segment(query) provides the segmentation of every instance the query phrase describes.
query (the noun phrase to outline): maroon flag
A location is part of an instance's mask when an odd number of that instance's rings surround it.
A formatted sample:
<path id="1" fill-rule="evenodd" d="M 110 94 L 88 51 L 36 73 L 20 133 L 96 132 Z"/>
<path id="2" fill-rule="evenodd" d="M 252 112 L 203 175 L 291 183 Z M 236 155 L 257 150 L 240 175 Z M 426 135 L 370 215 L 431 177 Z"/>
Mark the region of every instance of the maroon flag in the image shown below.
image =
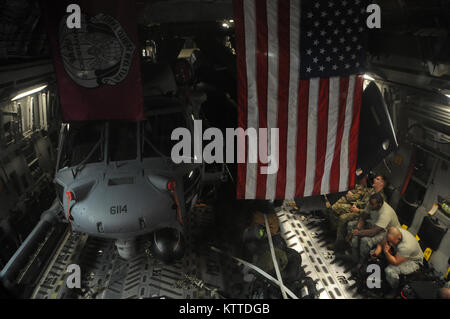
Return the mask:
<path id="1" fill-rule="evenodd" d="M 42 0 L 43 11 L 46 16 L 47 27 L 52 51 L 64 121 L 102 120 L 109 119 L 124 119 L 139 120 L 143 118 L 143 104 L 139 55 L 140 49 L 137 34 L 135 1 L 121 0 L 82 0 L 58 1 Z M 71 17 L 72 11 L 67 12 L 67 7 L 71 4 L 78 4 L 81 10 L 81 23 L 80 28 L 68 28 L 67 20 L 72 21 Z"/>
<path id="2" fill-rule="evenodd" d="M 338 192 L 347 190 L 355 185 L 359 121 L 363 84 L 361 69 L 365 60 L 364 38 L 366 9 L 364 0 L 328 1 L 292 0 L 234 0 L 238 75 L 238 124 L 242 129 L 255 128 L 279 129 L 278 159 L 278 172 L 264 175 L 260 170 L 264 164 L 247 162 L 238 165 L 238 178 L 237 195 L 238 199 L 286 199 Z M 271 141 L 270 135 L 258 137 Z"/>

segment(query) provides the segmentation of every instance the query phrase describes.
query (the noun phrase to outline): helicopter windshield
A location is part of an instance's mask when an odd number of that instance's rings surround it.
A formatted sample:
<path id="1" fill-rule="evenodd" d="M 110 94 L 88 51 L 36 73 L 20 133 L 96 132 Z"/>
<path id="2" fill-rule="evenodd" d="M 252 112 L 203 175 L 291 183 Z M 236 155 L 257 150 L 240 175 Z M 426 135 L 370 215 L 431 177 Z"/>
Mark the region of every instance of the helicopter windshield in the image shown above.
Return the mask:
<path id="1" fill-rule="evenodd" d="M 178 141 L 176 140 L 172 141 L 171 138 L 172 131 L 177 128 L 186 128 L 186 121 L 183 113 L 179 112 L 172 113 L 154 114 L 149 116 L 145 122 L 143 122 L 143 143 L 142 154 L 143 158 L 165 156 L 170 157 L 172 148 Z"/>
<path id="2" fill-rule="evenodd" d="M 110 161 L 116 161 L 135 160 L 137 157 L 137 123 L 135 122 L 112 121 L 109 125 L 109 135 L 108 152 L 108 156 Z"/>
<path id="3" fill-rule="evenodd" d="M 119 161 L 134 160 L 138 158 L 137 135 L 138 127 L 140 127 L 142 147 L 141 150 L 143 158 L 159 157 L 164 156 L 170 157 L 172 148 L 178 141 L 176 140 L 172 141 L 171 138 L 172 131 L 177 128 L 187 128 L 187 123 L 184 113 L 180 112 L 166 112 L 149 115 L 147 119 L 139 124 L 137 122 L 115 121 L 108 122 L 108 161 Z M 67 124 L 63 132 L 62 146 L 59 161 L 58 169 L 77 166 L 77 170 L 82 168 L 84 164 L 104 162 L 105 158 L 105 144 L 106 122 L 82 122 Z"/>
<path id="4" fill-rule="evenodd" d="M 94 122 L 84 122 L 80 123 L 72 123 L 67 125 L 64 132 L 64 139 L 59 162 L 59 168 L 76 166 L 82 164 L 100 162 L 104 160 L 104 149 L 102 140 L 104 136 L 104 123 Z"/>

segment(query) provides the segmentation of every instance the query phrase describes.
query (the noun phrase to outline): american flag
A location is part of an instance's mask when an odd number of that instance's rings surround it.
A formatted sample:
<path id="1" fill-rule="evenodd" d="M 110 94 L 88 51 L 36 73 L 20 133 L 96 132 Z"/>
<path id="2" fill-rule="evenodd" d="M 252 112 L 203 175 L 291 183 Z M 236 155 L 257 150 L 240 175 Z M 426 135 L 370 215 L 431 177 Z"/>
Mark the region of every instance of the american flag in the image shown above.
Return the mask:
<path id="1" fill-rule="evenodd" d="M 270 141 L 270 128 L 279 128 L 279 153 L 278 172 L 270 175 L 261 174 L 260 167 L 267 165 L 260 162 L 238 164 L 237 199 L 290 199 L 344 191 L 354 187 L 357 156 L 359 121 L 363 83 L 361 75 L 365 58 L 366 2 L 361 0 L 333 0 L 327 1 L 287 0 L 234 0 L 238 79 L 238 103 L 239 107 L 238 126 L 242 128 L 269 128 L 269 136 L 266 141 Z M 248 152 L 248 141 L 245 147 Z"/>

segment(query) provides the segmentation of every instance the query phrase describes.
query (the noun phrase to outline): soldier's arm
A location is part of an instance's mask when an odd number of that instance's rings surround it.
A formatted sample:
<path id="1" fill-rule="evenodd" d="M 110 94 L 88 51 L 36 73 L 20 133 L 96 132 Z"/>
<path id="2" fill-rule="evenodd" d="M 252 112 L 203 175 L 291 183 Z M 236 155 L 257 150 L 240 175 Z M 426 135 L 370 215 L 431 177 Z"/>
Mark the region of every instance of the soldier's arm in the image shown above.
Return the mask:
<path id="1" fill-rule="evenodd" d="M 346 195 L 346 197 L 349 202 L 353 202 L 357 201 L 361 197 L 359 193 L 355 190 L 353 191 L 348 191 Z"/>
<path id="2" fill-rule="evenodd" d="M 377 246 L 373 254 L 375 256 L 379 256 L 383 250 L 383 247 L 385 243 L 385 241 L 384 239 L 381 243 L 377 244 Z"/>
<path id="3" fill-rule="evenodd" d="M 357 235 L 359 236 L 368 237 L 372 237 L 376 235 L 384 229 L 378 226 L 375 226 L 369 229 L 359 230 Z"/>
<path id="4" fill-rule="evenodd" d="M 357 199 L 354 203 L 354 204 L 357 208 L 358 209 L 354 211 L 356 212 L 359 212 L 360 214 L 366 211 L 366 209 L 368 202 L 368 198 L 365 197 L 367 196 L 363 196 L 361 199 Z"/>
<path id="5" fill-rule="evenodd" d="M 390 251 L 390 246 L 385 244 L 383 250 L 387 260 L 390 264 L 397 266 L 407 260 L 407 258 L 400 256 L 397 252 L 396 256 L 393 256 Z"/>
<path id="6" fill-rule="evenodd" d="M 360 217 L 357 225 L 357 229 L 360 230 L 363 228 L 365 221 L 362 217 Z"/>
<path id="7" fill-rule="evenodd" d="M 358 207 L 359 207 L 361 211 L 365 211 L 368 203 L 368 201 L 359 201 L 358 203 Z"/>
<path id="8" fill-rule="evenodd" d="M 366 210 L 364 209 L 359 208 L 357 204 L 356 204 L 352 207 L 351 211 L 355 213 L 359 213 L 361 216 L 365 216 L 366 214 Z"/>

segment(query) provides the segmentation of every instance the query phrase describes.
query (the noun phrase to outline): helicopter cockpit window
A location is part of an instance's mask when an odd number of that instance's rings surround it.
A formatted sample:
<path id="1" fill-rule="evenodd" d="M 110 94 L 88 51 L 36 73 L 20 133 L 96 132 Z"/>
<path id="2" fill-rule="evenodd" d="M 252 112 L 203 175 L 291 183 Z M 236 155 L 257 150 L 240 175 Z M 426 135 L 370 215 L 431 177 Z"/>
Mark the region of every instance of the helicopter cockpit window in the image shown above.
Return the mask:
<path id="1" fill-rule="evenodd" d="M 118 161 L 133 160 L 137 158 L 137 122 L 118 122 L 110 122 L 109 127 L 109 134 L 108 155 L 110 161 Z"/>
<path id="2" fill-rule="evenodd" d="M 171 138 L 172 131 L 179 127 L 186 128 L 186 123 L 185 118 L 182 113 L 168 113 L 164 114 L 156 114 L 149 116 L 147 120 L 143 124 L 143 146 L 142 153 L 143 158 L 154 157 L 158 157 L 162 155 L 170 157 L 172 148 L 178 141 L 172 141 Z"/>
<path id="3" fill-rule="evenodd" d="M 72 167 L 84 163 L 89 163 L 102 162 L 104 158 L 103 136 L 104 132 L 104 123 L 97 123 L 91 122 L 89 123 L 72 123 L 67 126 L 64 141 L 60 162 L 60 168 L 65 167 Z"/>

